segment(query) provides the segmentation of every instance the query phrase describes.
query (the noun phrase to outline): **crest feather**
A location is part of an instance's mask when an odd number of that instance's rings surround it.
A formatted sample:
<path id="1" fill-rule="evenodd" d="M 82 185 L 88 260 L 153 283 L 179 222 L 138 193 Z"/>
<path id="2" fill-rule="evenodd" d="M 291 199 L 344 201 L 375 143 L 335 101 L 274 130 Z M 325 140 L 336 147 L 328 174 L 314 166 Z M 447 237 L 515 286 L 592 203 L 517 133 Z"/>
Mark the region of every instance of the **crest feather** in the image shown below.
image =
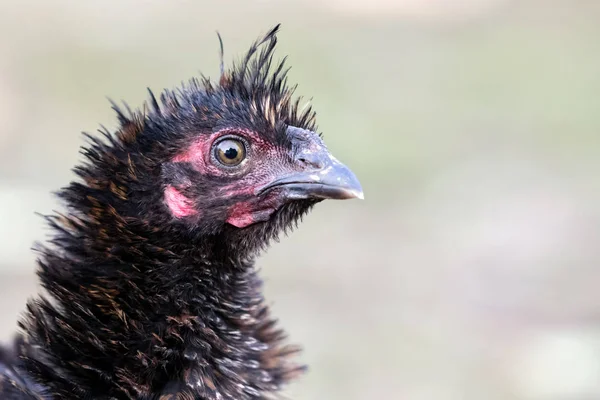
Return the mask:
<path id="1" fill-rule="evenodd" d="M 315 131 L 315 113 L 310 106 L 299 110 L 300 99 L 292 100 L 297 85 L 287 86 L 287 74 L 290 68 L 286 66 L 287 57 L 283 57 L 280 61 L 274 63 L 274 56 L 280 24 L 278 24 L 265 35 L 254 42 L 241 61 L 235 63 L 229 71 L 223 71 L 220 81 L 221 89 L 233 95 L 249 101 L 257 106 L 257 111 L 263 116 L 267 122 L 273 125 L 279 120 L 283 120 L 287 124 Z"/>

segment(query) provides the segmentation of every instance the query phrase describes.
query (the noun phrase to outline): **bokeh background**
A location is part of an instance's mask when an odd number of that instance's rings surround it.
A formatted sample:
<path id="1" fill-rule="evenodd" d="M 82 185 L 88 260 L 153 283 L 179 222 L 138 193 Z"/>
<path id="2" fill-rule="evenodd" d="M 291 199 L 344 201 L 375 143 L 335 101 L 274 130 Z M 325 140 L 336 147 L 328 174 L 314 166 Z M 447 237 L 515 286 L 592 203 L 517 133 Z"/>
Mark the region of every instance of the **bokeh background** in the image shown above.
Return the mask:
<path id="1" fill-rule="evenodd" d="M 293 399 L 522 400 L 590 400 L 600 398 L 600 6 L 599 0 L 445 0 L 135 1 L 0 0 L 0 340 L 9 340 L 26 299 L 36 293 L 35 260 L 29 246 L 49 234 L 37 213 L 61 207 L 50 194 L 73 178 L 70 169 L 80 158 L 81 130 L 92 132 L 101 124 L 117 126 L 105 96 L 137 106 L 145 99 L 147 85 L 155 90 L 175 86 L 200 72 L 218 76 L 217 28 L 223 35 L 227 62 L 240 55 L 255 38 L 279 21 L 283 23 L 278 55 L 289 54 L 292 81 L 299 82 L 299 93 L 314 98 L 320 126 L 332 152 L 356 171 L 365 189 L 366 201 L 321 203 L 296 232 L 275 246 L 260 261 L 267 284 L 267 295 L 293 341 L 302 344 L 310 372 L 287 392 Z"/>

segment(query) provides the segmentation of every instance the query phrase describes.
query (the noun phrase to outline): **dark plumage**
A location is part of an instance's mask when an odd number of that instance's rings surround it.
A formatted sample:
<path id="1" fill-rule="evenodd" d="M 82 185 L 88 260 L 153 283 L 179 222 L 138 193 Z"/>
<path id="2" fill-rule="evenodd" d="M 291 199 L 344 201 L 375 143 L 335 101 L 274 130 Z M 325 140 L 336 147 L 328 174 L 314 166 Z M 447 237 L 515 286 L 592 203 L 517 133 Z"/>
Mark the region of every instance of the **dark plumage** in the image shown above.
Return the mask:
<path id="1" fill-rule="evenodd" d="M 299 347 L 285 344 L 285 336 L 272 318 L 261 294 L 261 282 L 252 260 L 277 235 L 292 227 L 315 203 L 326 198 L 362 198 L 362 189 L 352 173 L 332 157 L 315 131 L 315 115 L 309 107 L 301 111 L 287 84 L 284 63 L 273 63 L 277 27 L 251 46 L 246 56 L 229 71 L 223 71 L 217 85 L 206 78 L 194 79 L 176 92 L 165 91 L 158 101 L 151 92 L 149 101 L 140 112 L 124 111 L 114 105 L 121 127 L 113 134 L 102 128 L 103 140 L 88 135 L 90 145 L 82 151 L 88 161 L 74 169 L 80 179 L 59 192 L 67 207 L 66 213 L 46 217 L 55 234 L 48 246 L 39 246 L 39 278 L 48 295 L 30 301 L 20 325 L 22 331 L 12 348 L 0 351 L 0 399 L 269 399 L 304 369 L 292 360 Z"/>

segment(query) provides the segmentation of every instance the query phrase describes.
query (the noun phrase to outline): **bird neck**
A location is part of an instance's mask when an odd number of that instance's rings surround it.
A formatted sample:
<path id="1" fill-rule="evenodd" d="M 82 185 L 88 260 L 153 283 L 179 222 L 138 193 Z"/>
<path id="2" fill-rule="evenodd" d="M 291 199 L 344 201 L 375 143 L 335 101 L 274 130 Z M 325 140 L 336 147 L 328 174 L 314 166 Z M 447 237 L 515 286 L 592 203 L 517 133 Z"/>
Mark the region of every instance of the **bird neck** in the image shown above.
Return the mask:
<path id="1" fill-rule="evenodd" d="M 209 240 L 169 247 L 171 240 L 163 236 L 132 232 L 126 237 L 113 238 L 102 229 L 79 229 L 80 236 L 64 235 L 59 238 L 59 250 L 44 250 L 39 273 L 43 285 L 53 297 L 53 301 L 41 300 L 30 303 L 28 317 L 23 323 L 30 345 L 23 350 L 26 366 L 39 382 L 60 398 L 69 398 L 75 393 L 86 398 L 107 394 L 116 398 L 148 398 L 155 393 L 188 395 L 198 399 L 259 399 L 276 390 L 303 370 L 289 359 L 298 349 L 283 343 L 284 335 L 275 325 L 261 292 L 262 283 L 251 261 L 224 258 Z M 52 219 L 53 224 L 64 227 L 77 221 Z"/>

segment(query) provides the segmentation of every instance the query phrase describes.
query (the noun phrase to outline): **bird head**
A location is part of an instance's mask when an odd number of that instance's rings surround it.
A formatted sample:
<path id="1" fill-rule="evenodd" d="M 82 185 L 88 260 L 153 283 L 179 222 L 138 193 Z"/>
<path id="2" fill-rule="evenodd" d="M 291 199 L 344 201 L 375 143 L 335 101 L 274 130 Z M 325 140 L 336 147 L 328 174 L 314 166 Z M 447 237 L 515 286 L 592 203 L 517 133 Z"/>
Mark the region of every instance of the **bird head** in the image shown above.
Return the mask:
<path id="1" fill-rule="evenodd" d="M 275 63 L 273 59 L 277 38 L 278 25 L 252 45 L 246 55 L 230 69 L 221 68 L 220 80 L 215 83 L 206 78 L 194 79 L 177 91 L 164 91 L 158 101 L 152 93 L 144 112 L 132 112 L 128 115 L 115 106 L 122 125 L 108 152 L 96 147 L 92 149 L 92 159 L 118 163 L 120 171 L 111 176 L 113 193 L 121 191 L 129 204 L 127 211 L 145 221 L 152 219 L 172 228 L 174 233 L 193 232 L 206 236 L 226 235 L 229 243 L 246 243 L 250 247 L 292 225 L 316 203 L 324 199 L 363 198 L 361 185 L 353 173 L 330 153 L 316 129 L 314 112 L 310 106 L 301 107 L 300 98 L 292 99 L 295 87 L 287 86 L 285 60 Z M 89 177 L 91 169 L 82 169 Z"/>
<path id="2" fill-rule="evenodd" d="M 163 167 L 164 191 L 164 202 L 170 213 L 176 219 L 198 223 L 207 218 L 217 225 L 228 224 L 241 229 L 257 223 L 270 221 L 273 213 L 290 203 L 310 204 L 325 199 L 345 199 L 362 197 L 362 190 L 358 181 L 352 172 L 329 152 L 319 135 L 311 130 L 287 124 L 283 121 L 270 127 L 264 126 L 258 130 L 252 123 L 234 120 L 225 122 L 225 127 L 217 127 L 201 134 Z"/>

